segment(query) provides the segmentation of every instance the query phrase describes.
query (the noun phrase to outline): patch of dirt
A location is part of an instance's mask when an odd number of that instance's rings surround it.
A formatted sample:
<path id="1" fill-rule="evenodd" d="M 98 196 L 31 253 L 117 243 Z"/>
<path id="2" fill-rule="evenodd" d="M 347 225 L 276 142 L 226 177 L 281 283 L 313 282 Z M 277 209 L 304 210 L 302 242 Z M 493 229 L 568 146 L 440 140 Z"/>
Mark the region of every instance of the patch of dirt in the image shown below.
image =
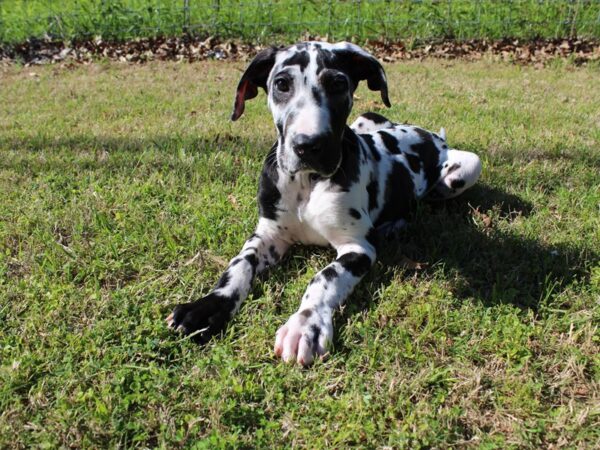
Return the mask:
<path id="1" fill-rule="evenodd" d="M 140 38 L 123 42 L 112 42 L 97 38 L 88 40 L 68 42 L 47 39 L 31 39 L 19 44 L 0 46 L 0 62 L 4 64 L 19 63 L 29 65 L 56 63 L 77 63 L 88 64 L 100 58 L 132 63 L 142 63 L 154 60 L 185 61 L 220 60 L 245 60 L 252 57 L 265 46 L 231 40 L 222 40 L 215 37 L 203 38 L 185 35 L 180 37 L 164 37 Z M 491 40 L 445 40 L 417 46 L 402 42 L 368 41 L 362 45 L 385 62 L 429 58 L 479 60 L 488 55 L 499 60 L 521 64 L 544 65 L 557 58 L 569 58 L 576 66 L 600 60 L 600 40 L 571 38 L 572 39 L 542 39 L 523 41 L 513 39 Z M 321 40 L 317 37 L 305 36 L 304 38 Z"/>

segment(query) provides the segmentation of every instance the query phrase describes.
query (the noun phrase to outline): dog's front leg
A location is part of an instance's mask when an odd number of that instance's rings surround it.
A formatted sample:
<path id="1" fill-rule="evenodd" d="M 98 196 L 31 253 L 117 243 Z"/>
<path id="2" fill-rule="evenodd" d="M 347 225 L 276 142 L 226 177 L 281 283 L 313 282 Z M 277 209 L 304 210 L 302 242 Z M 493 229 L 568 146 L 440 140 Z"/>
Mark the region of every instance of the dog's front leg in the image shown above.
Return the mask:
<path id="1" fill-rule="evenodd" d="M 298 311 L 290 317 L 286 324 L 279 329 L 276 335 L 275 354 L 282 357 L 286 362 L 294 360 L 305 366 L 313 362 L 315 355 L 324 355 L 333 337 L 332 314 L 345 300 L 350 294 L 356 285 L 368 271 L 375 260 L 376 253 L 374 247 L 365 239 L 354 243 L 346 243 L 335 247 L 338 253 L 336 260 L 313 277 L 302 299 L 301 305 Z"/>
<path id="2" fill-rule="evenodd" d="M 186 334 L 194 334 L 194 339 L 200 343 L 206 343 L 211 337 L 224 329 L 229 321 L 238 310 L 242 302 L 248 295 L 255 277 L 266 268 L 275 264 L 280 260 L 289 247 L 288 243 L 277 236 L 276 227 L 271 220 L 261 219 L 254 234 L 247 240 L 240 253 L 230 261 L 227 268 L 212 291 L 204 297 L 193 302 L 178 305 L 167 319 L 169 326 L 177 329 Z"/>

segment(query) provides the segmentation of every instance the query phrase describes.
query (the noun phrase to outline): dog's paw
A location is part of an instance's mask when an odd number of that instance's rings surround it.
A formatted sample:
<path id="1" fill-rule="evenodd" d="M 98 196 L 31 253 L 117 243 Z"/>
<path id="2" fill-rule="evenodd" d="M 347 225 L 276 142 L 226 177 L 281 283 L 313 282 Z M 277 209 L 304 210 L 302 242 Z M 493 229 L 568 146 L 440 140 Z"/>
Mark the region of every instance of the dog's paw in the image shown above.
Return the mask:
<path id="1" fill-rule="evenodd" d="M 309 308 L 293 314 L 289 319 L 277 332 L 274 350 L 276 356 L 280 357 L 286 362 L 295 361 L 304 366 L 311 365 L 316 356 L 323 356 L 327 354 L 327 349 L 331 342 L 333 337 L 333 328 L 330 315 L 323 317 L 316 309 Z"/>
<path id="2" fill-rule="evenodd" d="M 181 332 L 186 335 L 193 335 L 192 339 L 201 344 L 207 343 L 211 337 L 221 332 L 226 326 L 228 321 L 231 317 L 234 306 L 233 300 L 217 294 L 212 293 L 203 298 L 193 302 L 178 305 L 166 319 L 169 327 Z"/>

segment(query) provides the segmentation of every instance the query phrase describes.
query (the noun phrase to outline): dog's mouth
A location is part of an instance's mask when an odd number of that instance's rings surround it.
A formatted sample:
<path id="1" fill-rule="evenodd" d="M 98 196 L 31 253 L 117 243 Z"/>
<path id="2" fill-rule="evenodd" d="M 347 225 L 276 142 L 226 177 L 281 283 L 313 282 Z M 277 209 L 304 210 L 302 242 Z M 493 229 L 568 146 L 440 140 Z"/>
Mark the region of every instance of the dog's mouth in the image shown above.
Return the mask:
<path id="1" fill-rule="evenodd" d="M 334 169 L 330 171 L 319 170 L 301 162 L 298 166 L 291 168 L 283 161 L 278 159 L 278 164 L 283 172 L 290 176 L 295 176 L 301 174 L 306 174 L 312 177 L 319 178 L 329 178 L 333 176 L 338 170 L 342 162 L 342 158 L 340 157 L 338 162 Z"/>
<path id="2" fill-rule="evenodd" d="M 322 178 L 328 178 L 334 175 L 339 169 L 342 163 L 342 153 L 341 148 L 332 146 L 322 158 L 318 158 L 313 161 L 304 161 L 297 157 L 292 150 L 282 146 L 277 153 L 277 160 L 279 168 L 285 173 L 290 176 L 301 174 L 315 174 Z"/>

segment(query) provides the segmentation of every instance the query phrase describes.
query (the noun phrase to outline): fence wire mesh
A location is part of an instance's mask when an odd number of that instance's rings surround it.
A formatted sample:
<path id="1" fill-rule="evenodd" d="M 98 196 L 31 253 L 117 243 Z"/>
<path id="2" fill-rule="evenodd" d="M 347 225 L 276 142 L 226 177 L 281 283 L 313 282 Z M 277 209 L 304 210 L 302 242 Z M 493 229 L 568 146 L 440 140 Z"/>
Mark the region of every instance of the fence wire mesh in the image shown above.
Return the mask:
<path id="1" fill-rule="evenodd" d="M 116 0 L 0 0 L 0 40 L 4 42 L 17 42 L 32 37 L 48 36 L 61 39 L 85 38 L 100 36 L 106 39 L 125 39 L 163 35 L 171 36 L 186 33 L 216 35 L 226 38 L 238 38 L 260 42 L 272 39 L 294 40 L 303 35 L 321 36 L 333 39 L 384 39 L 388 40 L 415 39 L 419 40 L 488 38 L 492 39 L 508 37 L 525 38 L 600 37 L 600 0 L 383 0 L 309 1 L 287 0 L 253 1 L 211 0 Z"/>

